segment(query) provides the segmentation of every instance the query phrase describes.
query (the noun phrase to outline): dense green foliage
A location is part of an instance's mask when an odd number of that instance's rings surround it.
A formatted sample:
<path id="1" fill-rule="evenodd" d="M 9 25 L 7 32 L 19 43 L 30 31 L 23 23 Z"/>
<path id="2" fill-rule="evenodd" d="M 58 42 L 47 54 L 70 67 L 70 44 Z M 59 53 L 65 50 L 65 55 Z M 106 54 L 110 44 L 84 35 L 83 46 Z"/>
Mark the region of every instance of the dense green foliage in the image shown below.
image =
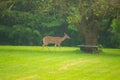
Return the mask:
<path id="1" fill-rule="evenodd" d="M 111 2 L 112 5 L 108 5 L 102 4 L 106 1 L 104 0 L 98 0 L 98 2 L 94 3 L 94 1 L 91 1 L 92 7 L 88 5 L 89 1 L 83 0 L 85 1 L 79 0 L 68 0 L 70 1 L 64 0 L 0 0 L 0 44 L 5 45 L 42 45 L 42 38 L 47 35 L 58 36 L 63 36 L 63 34 L 64 32 L 68 34 L 71 38 L 71 40 L 67 40 L 62 44 L 64 45 L 71 46 L 75 46 L 83 43 L 83 36 L 74 24 L 74 23 L 78 23 L 80 21 L 83 23 L 87 23 L 84 21 L 92 21 L 88 23 L 87 27 L 92 26 L 96 21 L 100 23 L 99 25 L 100 27 L 99 41 L 98 43 L 103 45 L 105 47 L 110 47 L 119 48 L 120 46 L 120 34 L 119 27 L 120 23 L 119 18 L 119 14 L 118 9 L 120 8 L 113 4 L 117 2 L 117 0 L 114 1 L 113 3 Z M 91 14 L 95 15 L 95 16 L 91 18 Z M 113 1 L 111 0 L 108 2 Z M 93 12 L 93 13 L 91 12 L 92 10 Z M 90 19 L 94 18 L 93 19 L 93 20 Z M 102 22 L 101 20 L 102 17 Z M 108 18 L 113 18 L 111 19 Z M 80 11 L 79 9 L 80 7 Z M 117 17 L 116 15 L 117 13 Z"/>
<path id="2" fill-rule="evenodd" d="M 119 65 L 120 57 L 120 49 L 103 49 L 103 52 L 99 54 L 84 54 L 84 53 L 79 51 L 79 48 L 71 47 L 62 47 L 62 51 L 59 50 L 59 48 L 54 49 L 54 47 L 50 47 L 50 52 L 46 47 L 43 52 L 42 47 L 30 46 L 0 46 L 0 80 L 120 80 L 120 75 L 119 77 L 120 71 L 120 63 Z"/>
<path id="3" fill-rule="evenodd" d="M 1 1 L 0 6 L 1 11 L 0 14 L 0 44 L 21 45 L 42 45 L 42 38 L 47 35 L 58 36 L 63 36 L 64 33 L 70 34 L 68 35 L 74 38 L 70 40 L 72 41 L 67 41 L 62 45 L 66 44 L 70 46 L 71 44 L 71 46 L 75 45 L 80 44 L 81 41 L 80 41 L 78 32 L 74 30 L 73 31 L 71 27 L 67 27 L 68 25 L 65 21 L 64 17 L 61 15 L 56 15 L 54 14 L 55 12 L 44 13 L 39 10 L 40 6 L 42 6 L 43 4 L 40 5 L 41 1 L 33 1 L 31 2 L 27 0 L 26 1 L 24 0 L 18 1 L 20 0 L 15 0 L 17 1 Z M 10 8 L 11 5 L 11 10 Z M 76 35 L 78 36 L 74 36 L 75 35 Z"/>
<path id="4" fill-rule="evenodd" d="M 102 30 L 102 31 L 100 34 L 99 43 L 106 47 L 110 47 L 115 48 L 116 47 L 120 47 L 120 28 L 119 30 L 120 27 L 118 27 L 120 24 L 120 19 L 116 19 L 112 20 L 112 22 L 108 20 L 104 20 L 104 23 L 102 24 L 101 25 L 102 28 L 100 29 L 104 28 L 102 27 L 106 25 L 107 26 L 112 26 L 108 29 Z M 113 24 L 110 25 L 107 23 L 111 22 Z"/>

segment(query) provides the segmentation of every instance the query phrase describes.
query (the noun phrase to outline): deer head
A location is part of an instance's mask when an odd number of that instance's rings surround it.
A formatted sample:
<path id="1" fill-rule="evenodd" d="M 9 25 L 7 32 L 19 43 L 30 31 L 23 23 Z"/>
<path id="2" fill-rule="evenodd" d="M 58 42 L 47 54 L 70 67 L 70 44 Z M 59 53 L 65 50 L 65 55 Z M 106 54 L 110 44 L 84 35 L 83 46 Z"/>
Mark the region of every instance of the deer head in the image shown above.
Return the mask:
<path id="1" fill-rule="evenodd" d="M 67 39 L 72 39 L 65 33 L 64 32 L 64 37 Z"/>

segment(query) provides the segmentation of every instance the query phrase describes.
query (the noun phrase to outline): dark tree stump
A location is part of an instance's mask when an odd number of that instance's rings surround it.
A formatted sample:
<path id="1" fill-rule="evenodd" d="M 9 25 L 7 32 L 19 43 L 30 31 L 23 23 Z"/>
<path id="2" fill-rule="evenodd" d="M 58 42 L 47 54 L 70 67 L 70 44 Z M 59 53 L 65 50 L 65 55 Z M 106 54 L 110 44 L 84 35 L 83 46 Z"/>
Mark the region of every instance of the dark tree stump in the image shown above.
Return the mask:
<path id="1" fill-rule="evenodd" d="M 98 46 L 94 45 L 96 46 L 90 45 L 77 45 L 79 46 L 81 51 L 89 53 L 99 53 L 99 51 Z"/>

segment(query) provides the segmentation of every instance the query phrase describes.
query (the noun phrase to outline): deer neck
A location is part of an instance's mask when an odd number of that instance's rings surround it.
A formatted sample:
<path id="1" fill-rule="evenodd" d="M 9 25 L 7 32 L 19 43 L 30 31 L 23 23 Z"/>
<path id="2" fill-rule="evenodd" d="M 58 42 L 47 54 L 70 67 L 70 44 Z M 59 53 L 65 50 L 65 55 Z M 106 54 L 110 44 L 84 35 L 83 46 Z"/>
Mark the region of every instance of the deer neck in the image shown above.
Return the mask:
<path id="1" fill-rule="evenodd" d="M 67 38 L 65 37 L 66 36 L 62 37 L 62 41 L 63 41 Z"/>

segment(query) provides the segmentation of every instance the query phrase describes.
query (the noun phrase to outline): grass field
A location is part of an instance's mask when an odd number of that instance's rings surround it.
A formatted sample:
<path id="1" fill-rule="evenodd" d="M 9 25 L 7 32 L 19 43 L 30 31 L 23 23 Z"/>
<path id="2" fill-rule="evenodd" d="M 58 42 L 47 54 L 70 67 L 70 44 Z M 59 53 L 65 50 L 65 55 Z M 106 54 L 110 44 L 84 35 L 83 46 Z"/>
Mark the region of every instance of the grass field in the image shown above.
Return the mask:
<path id="1" fill-rule="evenodd" d="M 49 52 L 47 48 L 42 49 L 42 47 L 36 46 L 0 46 L 0 80 L 120 80 L 120 49 L 104 49 L 102 50 L 104 51 L 99 54 L 87 54 L 79 51 L 79 48 L 71 47 L 62 47 L 61 52 L 59 48 L 54 49 L 54 47 L 49 47 L 50 51 Z"/>

